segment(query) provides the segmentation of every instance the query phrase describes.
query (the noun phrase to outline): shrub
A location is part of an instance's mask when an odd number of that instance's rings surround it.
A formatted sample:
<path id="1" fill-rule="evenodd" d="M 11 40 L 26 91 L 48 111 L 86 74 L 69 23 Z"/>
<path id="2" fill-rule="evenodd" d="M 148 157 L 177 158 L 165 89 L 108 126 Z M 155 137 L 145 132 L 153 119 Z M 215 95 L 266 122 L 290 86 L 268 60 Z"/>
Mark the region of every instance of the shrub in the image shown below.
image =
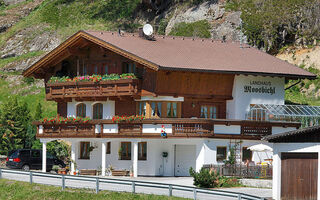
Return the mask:
<path id="1" fill-rule="evenodd" d="M 191 167 L 189 170 L 190 175 L 194 178 L 194 182 L 193 184 L 198 187 L 208 188 L 225 187 L 232 187 L 239 186 L 241 185 L 238 180 L 238 179 L 231 177 L 220 176 L 219 172 L 216 171 L 212 169 L 203 168 L 199 171 L 201 172 L 195 172 L 195 170 Z"/>
<path id="2" fill-rule="evenodd" d="M 195 172 L 195 170 L 191 167 L 189 170 L 190 175 L 193 177 L 194 185 L 198 187 L 210 188 L 214 188 L 216 186 L 215 184 L 216 179 L 217 181 L 218 174 L 213 171 L 208 170 L 210 169 L 202 168 L 199 173 Z"/>
<path id="3" fill-rule="evenodd" d="M 242 26 L 242 30 L 247 37 L 249 44 L 254 45 L 260 48 L 263 48 L 270 52 L 276 53 L 280 49 L 288 44 L 294 44 L 298 38 L 299 40 L 299 44 L 307 45 L 312 44 L 314 40 L 320 37 L 318 29 L 320 22 L 316 20 L 320 18 L 320 2 L 317 0 L 296 0 L 292 1 L 266 0 L 228 0 L 226 8 L 230 10 L 239 10 L 242 12 L 241 17 L 243 23 Z"/>
<path id="4" fill-rule="evenodd" d="M 207 20 L 201 20 L 196 22 L 190 23 L 186 23 L 184 22 L 176 24 L 172 30 L 169 35 L 176 36 L 195 37 L 205 38 L 209 38 L 211 37 L 210 28 L 211 28 L 210 25 Z"/>

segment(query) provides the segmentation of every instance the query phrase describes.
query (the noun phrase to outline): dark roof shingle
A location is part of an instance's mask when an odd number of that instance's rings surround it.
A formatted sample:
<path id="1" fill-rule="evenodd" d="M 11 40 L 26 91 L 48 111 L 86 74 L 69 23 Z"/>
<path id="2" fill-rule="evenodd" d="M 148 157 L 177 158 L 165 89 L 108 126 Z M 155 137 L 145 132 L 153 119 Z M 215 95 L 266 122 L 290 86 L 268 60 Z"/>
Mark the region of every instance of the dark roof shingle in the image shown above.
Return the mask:
<path id="1" fill-rule="evenodd" d="M 247 45 L 242 49 L 239 42 L 232 42 L 228 41 L 223 43 L 219 41 L 207 39 L 197 39 L 177 37 L 164 37 L 156 36 L 156 41 L 151 41 L 141 38 L 136 34 L 124 34 L 120 36 L 111 32 L 91 31 L 84 31 L 84 32 L 121 49 L 155 64 L 163 69 L 184 70 L 214 71 L 221 72 L 245 74 L 260 74 L 300 78 L 315 78 L 315 75 L 266 53 Z"/>

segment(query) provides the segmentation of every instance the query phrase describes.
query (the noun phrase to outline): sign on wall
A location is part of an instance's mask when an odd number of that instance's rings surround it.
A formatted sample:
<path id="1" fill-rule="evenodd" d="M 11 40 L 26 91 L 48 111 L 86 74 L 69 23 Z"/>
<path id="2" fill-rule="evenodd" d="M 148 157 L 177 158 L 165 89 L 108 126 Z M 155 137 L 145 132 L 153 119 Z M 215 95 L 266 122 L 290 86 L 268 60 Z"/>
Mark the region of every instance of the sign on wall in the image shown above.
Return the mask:
<path id="1" fill-rule="evenodd" d="M 273 85 L 271 81 L 263 81 L 251 80 L 248 85 L 244 85 L 244 92 L 247 93 L 255 93 L 268 94 L 272 95 L 276 93 L 276 87 L 274 86 Z"/>

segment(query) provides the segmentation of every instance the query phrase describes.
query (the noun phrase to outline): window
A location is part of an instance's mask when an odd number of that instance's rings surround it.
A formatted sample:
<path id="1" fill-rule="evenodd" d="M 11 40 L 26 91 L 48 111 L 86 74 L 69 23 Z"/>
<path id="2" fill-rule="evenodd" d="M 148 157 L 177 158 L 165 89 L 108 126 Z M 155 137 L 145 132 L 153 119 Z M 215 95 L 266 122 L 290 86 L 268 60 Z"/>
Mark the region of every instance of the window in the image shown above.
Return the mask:
<path id="1" fill-rule="evenodd" d="M 87 66 L 85 65 L 83 65 L 83 69 L 82 74 L 83 76 L 87 75 Z"/>
<path id="2" fill-rule="evenodd" d="M 217 119 L 217 106 L 201 106 L 201 113 L 200 118 L 206 118 Z"/>
<path id="3" fill-rule="evenodd" d="M 243 162 L 248 161 L 252 161 L 252 151 L 246 147 L 243 147 L 242 150 L 242 160 Z"/>
<path id="4" fill-rule="evenodd" d="M 122 62 L 122 73 L 136 73 L 136 67 L 135 63 L 128 63 L 124 62 L 123 64 Z"/>
<path id="5" fill-rule="evenodd" d="M 20 157 L 25 158 L 26 157 L 30 157 L 30 150 L 21 150 L 19 153 Z"/>
<path id="6" fill-rule="evenodd" d="M 121 147 L 119 151 L 120 155 L 120 160 L 131 160 L 131 142 L 121 142 Z"/>
<path id="7" fill-rule="evenodd" d="M 138 145 L 138 160 L 147 160 L 147 143 L 145 142 L 139 142 Z"/>
<path id="8" fill-rule="evenodd" d="M 90 142 L 80 142 L 80 159 L 90 159 L 90 149 L 89 151 L 90 147 Z"/>
<path id="9" fill-rule="evenodd" d="M 167 105 L 167 117 L 172 118 L 178 117 L 177 116 L 177 103 L 175 102 L 168 102 Z"/>
<path id="10" fill-rule="evenodd" d="M 106 154 L 111 154 L 111 142 L 107 142 L 107 145 Z"/>
<path id="11" fill-rule="evenodd" d="M 76 116 L 79 117 L 86 117 L 86 105 L 83 103 L 81 103 L 77 105 L 76 110 Z"/>
<path id="12" fill-rule="evenodd" d="M 160 102 L 152 102 L 151 105 L 152 113 L 151 111 L 152 117 L 161 117 L 161 111 L 162 103 Z"/>
<path id="13" fill-rule="evenodd" d="M 94 65 L 94 72 L 93 70 L 94 74 L 98 74 L 98 66 L 96 65 Z"/>
<path id="14" fill-rule="evenodd" d="M 40 158 L 40 151 L 38 150 L 31 150 L 31 157 L 36 158 Z"/>
<path id="15" fill-rule="evenodd" d="M 146 102 L 139 102 L 139 110 L 138 108 L 139 111 L 139 115 L 146 115 Z"/>
<path id="16" fill-rule="evenodd" d="M 226 160 L 227 156 L 227 147 L 217 147 L 217 151 L 216 160 L 218 161 L 222 161 Z"/>
<path id="17" fill-rule="evenodd" d="M 103 117 L 103 104 L 99 103 L 97 103 L 93 105 L 93 119 L 102 119 Z"/>
<path id="18" fill-rule="evenodd" d="M 109 74 L 109 69 L 107 64 L 105 64 L 104 67 L 104 74 Z"/>

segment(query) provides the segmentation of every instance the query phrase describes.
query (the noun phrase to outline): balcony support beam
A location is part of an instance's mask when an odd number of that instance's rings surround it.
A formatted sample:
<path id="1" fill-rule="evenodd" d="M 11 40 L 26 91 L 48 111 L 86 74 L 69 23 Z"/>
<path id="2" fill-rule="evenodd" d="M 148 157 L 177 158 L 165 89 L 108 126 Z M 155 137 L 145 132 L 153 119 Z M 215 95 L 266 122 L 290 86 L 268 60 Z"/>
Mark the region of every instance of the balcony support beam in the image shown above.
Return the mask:
<path id="1" fill-rule="evenodd" d="M 73 141 L 71 144 L 71 174 L 74 174 L 75 170 L 76 172 L 75 166 L 76 154 L 75 156 L 76 148 L 76 143 Z"/>
<path id="2" fill-rule="evenodd" d="M 106 176 L 106 142 L 104 141 L 101 142 L 102 146 L 102 165 L 101 163 L 102 169 L 100 170 L 102 170 L 101 174 L 103 175 L 101 176 Z"/>
<path id="3" fill-rule="evenodd" d="M 47 145 L 47 141 L 43 141 L 45 142 L 42 142 L 42 172 L 46 172 L 46 165 L 47 165 L 46 163 L 47 159 L 46 161 L 47 155 L 46 157 L 47 151 L 47 147 L 46 149 Z"/>
<path id="4" fill-rule="evenodd" d="M 134 177 L 138 177 L 138 141 L 136 140 L 134 140 L 132 141 L 133 145 L 133 175 Z"/>

